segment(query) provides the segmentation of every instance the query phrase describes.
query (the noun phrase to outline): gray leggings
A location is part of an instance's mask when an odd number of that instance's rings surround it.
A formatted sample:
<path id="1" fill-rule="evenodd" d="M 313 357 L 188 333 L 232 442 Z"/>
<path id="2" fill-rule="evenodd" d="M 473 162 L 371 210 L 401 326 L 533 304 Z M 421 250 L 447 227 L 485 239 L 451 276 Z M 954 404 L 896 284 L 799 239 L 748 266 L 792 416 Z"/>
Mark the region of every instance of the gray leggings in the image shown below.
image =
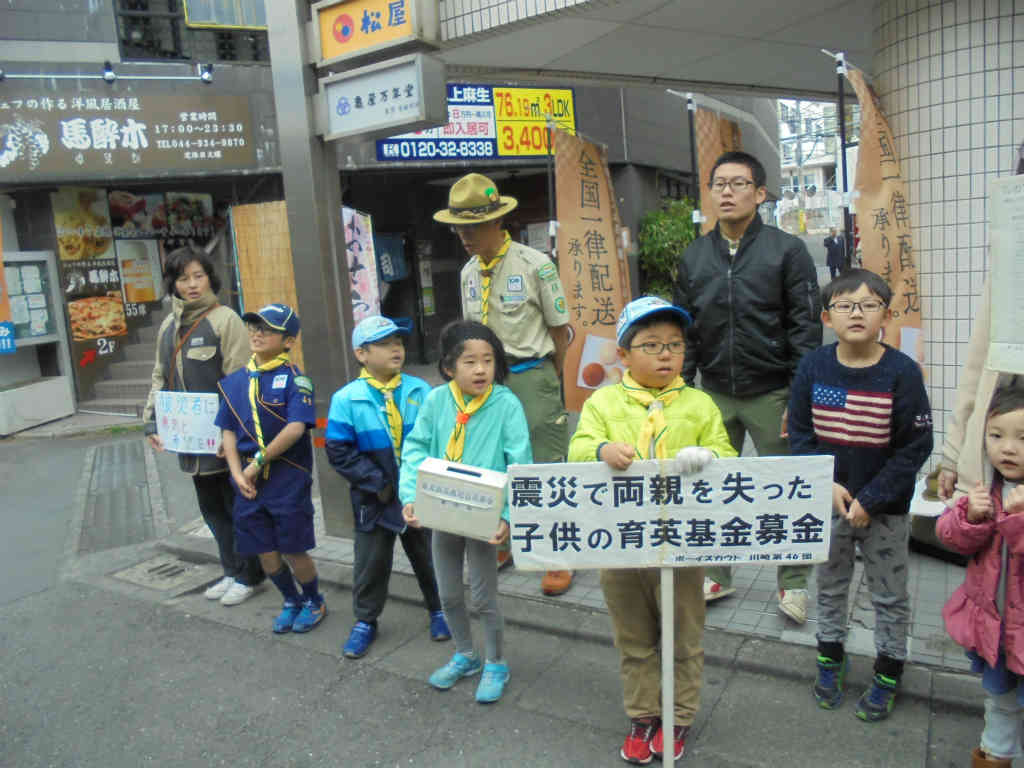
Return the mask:
<path id="1" fill-rule="evenodd" d="M 485 542 L 434 530 L 432 536 L 432 546 L 434 566 L 441 601 L 445 616 L 454 639 L 456 652 L 465 654 L 475 650 L 465 600 L 463 581 L 463 563 L 464 553 L 468 564 L 469 584 L 474 608 L 478 611 L 484 627 L 486 660 L 499 662 L 503 657 L 503 618 L 498 605 L 496 547 Z"/>

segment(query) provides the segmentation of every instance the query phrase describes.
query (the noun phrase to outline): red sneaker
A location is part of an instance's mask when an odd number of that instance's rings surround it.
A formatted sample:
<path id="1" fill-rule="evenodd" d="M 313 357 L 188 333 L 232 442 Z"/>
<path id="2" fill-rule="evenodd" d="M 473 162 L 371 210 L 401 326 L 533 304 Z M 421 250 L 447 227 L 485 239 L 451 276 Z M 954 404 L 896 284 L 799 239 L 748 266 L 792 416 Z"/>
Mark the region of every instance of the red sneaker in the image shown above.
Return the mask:
<path id="1" fill-rule="evenodd" d="M 680 760 L 684 753 L 685 743 L 690 727 L 686 726 L 676 725 L 674 729 L 675 760 Z M 663 731 L 660 722 L 652 739 L 651 738 L 650 751 L 660 759 L 664 752 L 663 735 Z"/>
<path id="2" fill-rule="evenodd" d="M 660 721 L 656 718 L 631 720 L 630 730 L 620 750 L 620 756 L 628 763 L 643 765 L 650 763 L 652 759 L 651 742 L 655 730 L 660 731 Z"/>

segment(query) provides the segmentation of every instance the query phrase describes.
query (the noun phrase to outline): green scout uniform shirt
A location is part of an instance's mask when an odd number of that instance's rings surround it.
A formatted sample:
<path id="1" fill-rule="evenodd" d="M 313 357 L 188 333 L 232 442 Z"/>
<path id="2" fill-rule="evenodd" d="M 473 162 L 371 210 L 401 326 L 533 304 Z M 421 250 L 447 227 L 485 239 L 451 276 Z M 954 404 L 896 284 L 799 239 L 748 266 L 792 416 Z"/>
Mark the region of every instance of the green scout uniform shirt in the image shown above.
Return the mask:
<path id="1" fill-rule="evenodd" d="M 493 272 L 490 293 L 487 325 L 491 327 L 504 345 L 506 354 L 514 358 L 542 358 L 554 353 L 554 344 L 548 331 L 549 327 L 559 327 L 568 324 L 565 296 L 556 267 L 546 255 L 513 240 L 507 253 L 498 263 Z M 463 318 L 480 321 L 482 314 L 481 298 L 482 290 L 479 259 L 475 255 L 463 268 L 461 274 L 461 295 Z"/>

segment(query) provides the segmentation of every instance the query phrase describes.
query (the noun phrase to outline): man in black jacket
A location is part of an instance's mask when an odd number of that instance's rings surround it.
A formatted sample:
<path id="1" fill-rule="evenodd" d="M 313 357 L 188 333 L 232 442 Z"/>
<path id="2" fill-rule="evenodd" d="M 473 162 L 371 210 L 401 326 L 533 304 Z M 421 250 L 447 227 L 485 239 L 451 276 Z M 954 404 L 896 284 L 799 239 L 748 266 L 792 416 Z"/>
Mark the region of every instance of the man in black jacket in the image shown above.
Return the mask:
<path id="1" fill-rule="evenodd" d="M 684 381 L 692 387 L 698 369 L 701 374 L 701 386 L 719 406 L 732 445 L 741 452 L 746 433 L 750 434 L 759 456 L 788 455 L 785 421 L 790 382 L 804 353 L 819 347 L 822 339 L 821 310 L 815 266 L 802 240 L 762 223 L 756 209 L 767 197 L 765 168 L 755 157 L 743 152 L 728 152 L 719 157 L 710 173 L 709 192 L 719 220 L 714 230 L 692 243 L 680 257 L 676 303 L 690 311 L 695 320 L 687 330 L 687 347 L 683 370 Z M 811 566 L 783 566 L 778 569 L 779 609 L 798 624 L 806 621 L 808 597 L 806 588 Z M 705 599 L 710 601 L 734 593 L 730 568 L 706 569 Z"/>

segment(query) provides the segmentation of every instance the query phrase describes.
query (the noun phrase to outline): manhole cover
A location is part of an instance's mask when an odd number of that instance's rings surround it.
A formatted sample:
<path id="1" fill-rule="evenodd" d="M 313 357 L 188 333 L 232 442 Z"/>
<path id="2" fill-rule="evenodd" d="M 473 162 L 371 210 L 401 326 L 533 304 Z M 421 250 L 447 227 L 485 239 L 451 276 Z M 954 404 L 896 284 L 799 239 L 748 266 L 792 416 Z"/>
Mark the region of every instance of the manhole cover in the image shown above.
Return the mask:
<path id="1" fill-rule="evenodd" d="M 113 574 L 114 578 L 144 587 L 162 591 L 174 590 L 180 592 L 188 591 L 213 580 L 217 574 L 217 569 L 210 565 L 191 563 L 172 555 L 160 555 Z"/>

